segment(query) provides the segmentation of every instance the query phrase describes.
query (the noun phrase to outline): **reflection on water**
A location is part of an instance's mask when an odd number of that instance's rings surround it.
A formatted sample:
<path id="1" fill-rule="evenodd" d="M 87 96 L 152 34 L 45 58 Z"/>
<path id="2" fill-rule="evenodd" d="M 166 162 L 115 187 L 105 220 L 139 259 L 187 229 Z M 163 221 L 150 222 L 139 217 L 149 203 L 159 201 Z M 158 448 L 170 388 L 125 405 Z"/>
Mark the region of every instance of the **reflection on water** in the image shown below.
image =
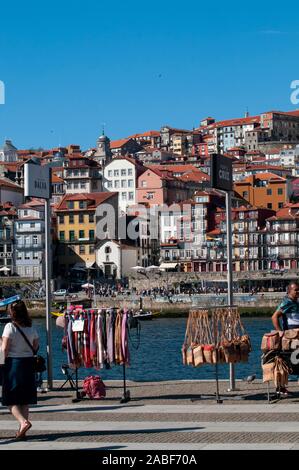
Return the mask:
<path id="1" fill-rule="evenodd" d="M 127 370 L 126 375 L 128 380 L 145 381 L 204 379 L 212 379 L 216 376 L 214 366 L 207 365 L 197 368 L 182 365 L 181 347 L 184 340 L 187 318 L 169 318 L 167 319 L 154 319 L 153 321 L 141 323 L 141 338 L 139 350 L 135 350 L 131 343 L 131 365 Z M 251 319 L 243 319 L 244 325 L 251 338 L 253 350 L 248 363 L 241 363 L 236 365 L 236 378 L 243 378 L 249 375 L 256 374 L 258 378 L 262 377 L 260 362 L 261 353 L 260 346 L 263 334 L 272 329 L 271 319 Z M 61 347 L 61 341 L 63 334 L 63 330 L 55 326 L 55 319 L 53 319 L 53 374 L 55 379 L 64 379 L 60 369 L 61 364 L 66 362 L 66 354 Z M 112 366 L 110 370 L 102 369 L 98 371 L 91 369 L 80 369 L 79 374 L 81 378 L 94 373 L 100 374 L 103 379 L 122 379 L 123 374 L 122 366 Z M 34 324 L 38 331 L 41 339 L 41 346 L 40 350 L 42 354 L 46 354 L 46 340 L 45 319 L 35 319 Z M 229 366 L 225 364 L 218 367 L 219 379 L 227 379 L 229 375 Z M 132 331 L 132 342 L 136 344 L 135 330 Z"/>

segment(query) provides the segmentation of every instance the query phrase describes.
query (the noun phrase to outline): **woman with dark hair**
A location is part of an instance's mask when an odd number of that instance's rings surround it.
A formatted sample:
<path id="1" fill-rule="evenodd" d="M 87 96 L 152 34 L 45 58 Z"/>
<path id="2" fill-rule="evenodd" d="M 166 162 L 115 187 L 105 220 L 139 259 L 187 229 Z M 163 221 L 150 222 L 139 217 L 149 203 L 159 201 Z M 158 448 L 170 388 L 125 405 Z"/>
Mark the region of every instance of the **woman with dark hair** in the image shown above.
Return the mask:
<path id="1" fill-rule="evenodd" d="M 32 326 L 32 321 L 28 313 L 25 303 L 22 300 L 10 305 L 9 310 L 12 322 L 6 324 L 2 336 L 2 350 L 4 351 L 5 361 L 3 369 L 2 402 L 2 406 L 8 406 L 12 414 L 19 423 L 19 429 L 16 434 L 16 438 L 24 438 L 27 432 L 32 426 L 29 420 L 29 404 L 37 404 L 37 398 L 33 352 L 23 335 L 25 335 L 32 345 L 34 350 L 37 351 L 39 346 L 39 340 L 37 332 Z"/>

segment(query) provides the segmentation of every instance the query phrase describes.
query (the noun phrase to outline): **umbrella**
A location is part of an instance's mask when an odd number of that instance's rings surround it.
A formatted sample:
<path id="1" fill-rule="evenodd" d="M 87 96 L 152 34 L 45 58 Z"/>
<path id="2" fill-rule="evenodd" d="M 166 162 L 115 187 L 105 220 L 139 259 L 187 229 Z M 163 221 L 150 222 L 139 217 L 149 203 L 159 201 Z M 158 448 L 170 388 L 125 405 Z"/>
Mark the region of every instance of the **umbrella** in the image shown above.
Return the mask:
<path id="1" fill-rule="evenodd" d="M 5 266 L 4 266 L 0 268 L 0 271 L 5 272 L 11 271 L 11 269 Z"/>
<path id="2" fill-rule="evenodd" d="M 95 286 L 93 284 L 87 283 L 81 286 L 83 288 L 92 288 Z"/>
<path id="3" fill-rule="evenodd" d="M 136 271 L 141 271 L 141 272 L 145 270 L 146 269 L 141 266 L 136 266 L 129 268 Z"/>
<path id="4" fill-rule="evenodd" d="M 160 266 L 152 265 L 150 266 L 149 266 L 146 268 L 144 268 L 148 271 L 155 270 L 160 270 Z"/>

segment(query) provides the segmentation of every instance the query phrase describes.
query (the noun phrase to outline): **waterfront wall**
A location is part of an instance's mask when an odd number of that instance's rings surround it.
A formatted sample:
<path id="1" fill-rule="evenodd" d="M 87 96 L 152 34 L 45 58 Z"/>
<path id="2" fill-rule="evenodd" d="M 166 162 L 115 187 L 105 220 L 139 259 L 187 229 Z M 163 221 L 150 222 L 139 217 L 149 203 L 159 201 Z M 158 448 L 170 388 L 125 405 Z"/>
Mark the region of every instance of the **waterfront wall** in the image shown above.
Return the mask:
<path id="1" fill-rule="evenodd" d="M 145 289 L 167 287 L 177 287 L 181 283 L 197 283 L 202 282 L 204 286 L 208 282 L 227 282 L 227 272 L 222 272 L 160 272 L 148 273 L 137 273 L 129 276 L 129 288 L 135 288 L 139 291 Z M 247 283 L 250 281 L 285 281 L 289 282 L 293 280 L 298 280 L 299 276 L 299 270 L 288 270 L 279 272 L 269 271 L 233 272 L 233 279 L 235 282 L 246 281 Z"/>
<path id="2" fill-rule="evenodd" d="M 154 312 L 167 313 L 187 313 L 191 308 L 202 307 L 206 308 L 218 306 L 223 306 L 227 304 L 227 297 L 225 294 L 219 295 L 209 295 L 201 294 L 199 295 L 189 296 L 185 295 L 170 297 L 169 299 L 160 297 L 161 298 L 153 299 L 147 297 L 141 298 L 138 296 L 111 298 L 103 298 L 97 297 L 96 306 L 106 308 L 114 307 L 121 308 L 127 308 L 137 310 L 141 307 L 145 310 L 150 310 Z M 253 296 L 241 294 L 234 295 L 234 304 L 245 309 L 254 310 L 257 312 L 261 309 L 272 309 L 273 313 L 285 294 L 276 292 L 269 293 L 259 294 Z M 45 316 L 45 303 L 42 301 L 26 301 L 28 309 L 33 316 Z M 75 303 L 86 305 L 89 301 L 85 298 Z M 53 307 L 53 311 L 57 310 Z"/>

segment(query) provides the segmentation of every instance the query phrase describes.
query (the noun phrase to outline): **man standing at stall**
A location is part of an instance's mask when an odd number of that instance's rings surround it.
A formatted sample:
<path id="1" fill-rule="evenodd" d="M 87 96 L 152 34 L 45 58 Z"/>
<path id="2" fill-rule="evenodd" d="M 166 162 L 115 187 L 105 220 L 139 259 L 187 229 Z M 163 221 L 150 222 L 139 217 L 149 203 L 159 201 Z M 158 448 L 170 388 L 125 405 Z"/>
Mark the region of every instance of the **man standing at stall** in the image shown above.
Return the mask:
<path id="1" fill-rule="evenodd" d="M 294 281 L 289 284 L 287 288 L 287 294 L 277 308 L 275 312 L 272 317 L 272 321 L 274 328 L 278 331 L 283 331 L 289 329 L 295 328 L 299 328 L 299 305 L 298 301 L 299 295 L 299 283 Z M 281 328 L 280 319 L 282 319 L 282 326 Z"/>
<path id="2" fill-rule="evenodd" d="M 299 328 L 299 305 L 298 301 L 299 295 L 299 283 L 294 281 L 289 284 L 287 288 L 287 294 L 282 301 L 278 306 L 276 310 L 272 316 L 272 322 L 276 331 L 282 331 L 295 328 Z M 289 396 L 292 393 L 285 388 L 282 388 L 275 391 L 285 397 Z M 282 326 L 281 328 L 280 319 L 282 319 Z"/>

